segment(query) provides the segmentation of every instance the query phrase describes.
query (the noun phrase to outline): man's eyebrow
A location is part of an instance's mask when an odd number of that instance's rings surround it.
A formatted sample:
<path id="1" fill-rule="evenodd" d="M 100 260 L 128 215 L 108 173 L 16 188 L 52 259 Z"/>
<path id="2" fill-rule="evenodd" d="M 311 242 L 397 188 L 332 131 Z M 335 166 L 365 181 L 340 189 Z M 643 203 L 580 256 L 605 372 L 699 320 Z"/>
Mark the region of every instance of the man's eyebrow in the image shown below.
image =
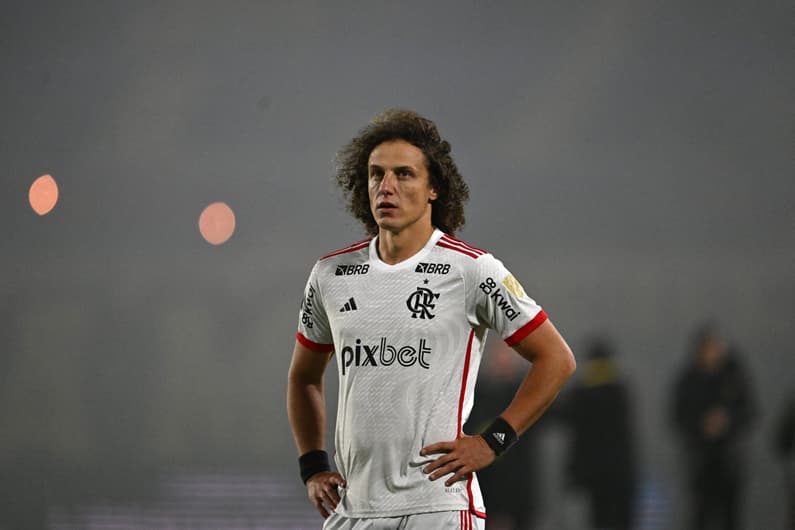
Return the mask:
<path id="1" fill-rule="evenodd" d="M 403 164 L 405 165 L 395 166 L 393 169 L 394 171 L 405 170 L 415 171 L 417 169 L 413 166 L 411 165 L 407 165 Z M 381 169 L 383 170 L 384 168 L 378 164 L 374 164 L 370 163 L 372 164 L 368 164 L 368 167 L 372 169 Z"/>

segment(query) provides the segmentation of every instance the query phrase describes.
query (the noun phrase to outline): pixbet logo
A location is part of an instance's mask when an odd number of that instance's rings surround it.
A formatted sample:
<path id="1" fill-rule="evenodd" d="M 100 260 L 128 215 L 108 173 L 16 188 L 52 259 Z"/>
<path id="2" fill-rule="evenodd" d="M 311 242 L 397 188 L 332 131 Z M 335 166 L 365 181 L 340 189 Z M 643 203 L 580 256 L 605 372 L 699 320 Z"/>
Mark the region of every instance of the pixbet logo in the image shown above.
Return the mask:
<path id="1" fill-rule="evenodd" d="M 421 339 L 417 348 L 411 346 L 395 347 L 388 344 L 386 338 L 382 337 L 377 345 L 363 344 L 361 339 L 356 338 L 354 347 L 348 346 L 343 347 L 341 351 L 342 375 L 345 375 L 351 366 L 390 366 L 396 362 L 401 366 L 408 367 L 418 364 L 425 369 L 429 369 L 428 357 L 432 352 L 425 339 Z"/>

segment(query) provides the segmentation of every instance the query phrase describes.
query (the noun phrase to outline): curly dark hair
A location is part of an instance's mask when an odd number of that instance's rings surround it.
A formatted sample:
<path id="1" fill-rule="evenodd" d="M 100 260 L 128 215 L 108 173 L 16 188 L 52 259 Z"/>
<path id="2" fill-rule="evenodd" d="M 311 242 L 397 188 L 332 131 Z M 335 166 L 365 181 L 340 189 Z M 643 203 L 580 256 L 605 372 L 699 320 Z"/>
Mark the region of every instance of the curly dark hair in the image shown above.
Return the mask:
<path id="1" fill-rule="evenodd" d="M 337 155 L 337 167 L 336 182 L 343 191 L 348 209 L 354 217 L 363 223 L 369 235 L 378 234 L 378 227 L 370 209 L 368 190 L 368 160 L 373 149 L 384 142 L 396 140 L 403 140 L 419 148 L 424 154 L 431 184 L 437 194 L 437 199 L 432 202 L 432 225 L 451 235 L 465 224 L 464 203 L 469 199 L 469 189 L 450 154 L 451 148 L 449 143 L 441 138 L 435 123 L 413 111 L 400 109 L 388 109 L 377 116 L 366 126 Z"/>

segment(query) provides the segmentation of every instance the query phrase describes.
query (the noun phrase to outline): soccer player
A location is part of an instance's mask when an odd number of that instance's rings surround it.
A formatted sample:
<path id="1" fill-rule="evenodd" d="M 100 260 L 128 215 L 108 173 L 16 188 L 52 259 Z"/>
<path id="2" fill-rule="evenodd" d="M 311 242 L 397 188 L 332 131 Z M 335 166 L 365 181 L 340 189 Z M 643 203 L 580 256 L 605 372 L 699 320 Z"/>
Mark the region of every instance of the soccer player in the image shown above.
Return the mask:
<path id="1" fill-rule="evenodd" d="M 483 529 L 486 513 L 475 472 L 489 465 L 544 413 L 576 366 L 571 350 L 546 315 L 509 271 L 491 254 L 452 237 L 464 223 L 463 206 L 469 192 L 435 123 L 411 111 L 389 110 L 376 117 L 340 152 L 337 182 L 346 194 L 349 211 L 362 222 L 371 237 L 321 257 L 312 270 L 302 299 L 296 343 L 288 376 L 287 409 L 298 451 L 301 472 L 310 500 L 325 519 L 324 529 Z M 533 365 L 508 406 L 481 435 L 469 436 L 461 431 L 472 407 L 475 383 L 488 328 L 493 330 Z M 337 471 L 332 471 L 325 448 L 324 371 L 336 352 L 339 388 L 334 457 Z"/>

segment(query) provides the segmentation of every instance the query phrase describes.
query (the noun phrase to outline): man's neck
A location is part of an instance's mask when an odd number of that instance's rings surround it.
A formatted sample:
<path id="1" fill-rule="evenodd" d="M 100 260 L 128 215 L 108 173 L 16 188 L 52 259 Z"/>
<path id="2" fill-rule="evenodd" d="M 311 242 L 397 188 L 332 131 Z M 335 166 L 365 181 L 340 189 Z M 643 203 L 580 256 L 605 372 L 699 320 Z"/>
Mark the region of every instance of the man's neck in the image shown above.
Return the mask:
<path id="1" fill-rule="evenodd" d="M 427 243 L 434 231 L 434 227 L 429 224 L 424 224 L 416 227 L 408 227 L 398 232 L 394 232 L 382 229 L 379 229 L 377 246 L 380 259 L 387 264 L 392 265 L 399 263 L 408 259 L 420 251 Z"/>

